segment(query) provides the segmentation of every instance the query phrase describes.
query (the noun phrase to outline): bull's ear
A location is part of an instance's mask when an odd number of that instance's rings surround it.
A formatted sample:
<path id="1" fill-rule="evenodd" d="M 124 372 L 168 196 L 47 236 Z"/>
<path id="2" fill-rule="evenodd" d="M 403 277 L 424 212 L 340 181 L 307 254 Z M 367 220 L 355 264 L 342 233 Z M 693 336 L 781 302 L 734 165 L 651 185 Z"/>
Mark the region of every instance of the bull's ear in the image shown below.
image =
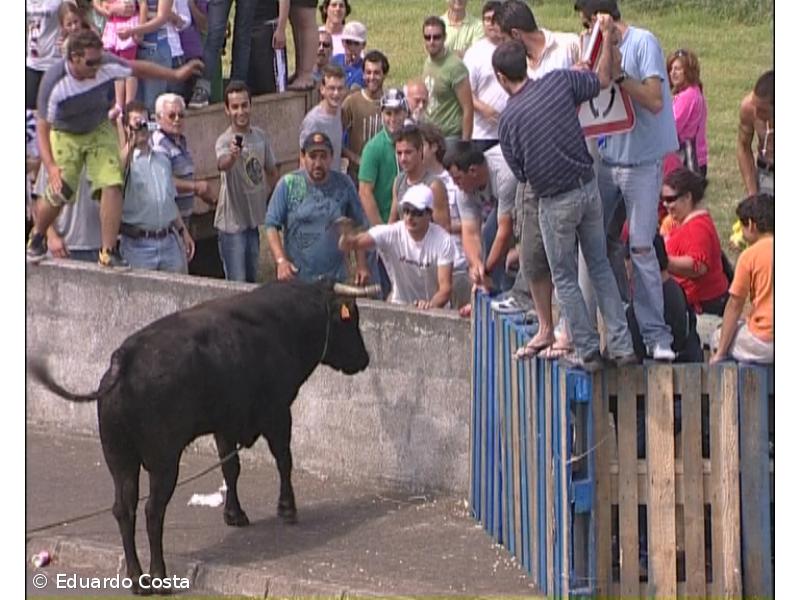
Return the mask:
<path id="1" fill-rule="evenodd" d="M 342 321 L 348 321 L 351 319 L 351 315 L 350 310 L 347 305 L 346 303 L 343 303 L 340 308 L 340 316 Z"/>

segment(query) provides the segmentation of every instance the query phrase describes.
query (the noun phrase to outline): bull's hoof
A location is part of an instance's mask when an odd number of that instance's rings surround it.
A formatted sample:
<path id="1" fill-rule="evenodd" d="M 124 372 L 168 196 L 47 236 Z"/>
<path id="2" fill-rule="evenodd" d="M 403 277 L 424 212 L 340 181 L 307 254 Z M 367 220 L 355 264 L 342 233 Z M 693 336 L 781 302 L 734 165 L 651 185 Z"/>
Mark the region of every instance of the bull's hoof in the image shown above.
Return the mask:
<path id="1" fill-rule="evenodd" d="M 248 518 L 245 512 L 241 510 L 237 511 L 224 511 L 223 515 L 225 524 L 229 526 L 240 527 L 248 526 L 250 523 Z"/>
<path id="2" fill-rule="evenodd" d="M 152 594 L 153 590 L 150 584 L 151 579 L 149 575 L 144 574 L 141 577 L 131 578 L 132 587 L 131 588 L 131 592 L 135 595 L 144 596 L 148 596 Z M 139 584 L 141 580 L 142 585 Z"/>
<path id="3" fill-rule="evenodd" d="M 297 524 L 297 511 L 295 507 L 283 506 L 279 505 L 277 513 L 280 519 L 286 524 Z"/>

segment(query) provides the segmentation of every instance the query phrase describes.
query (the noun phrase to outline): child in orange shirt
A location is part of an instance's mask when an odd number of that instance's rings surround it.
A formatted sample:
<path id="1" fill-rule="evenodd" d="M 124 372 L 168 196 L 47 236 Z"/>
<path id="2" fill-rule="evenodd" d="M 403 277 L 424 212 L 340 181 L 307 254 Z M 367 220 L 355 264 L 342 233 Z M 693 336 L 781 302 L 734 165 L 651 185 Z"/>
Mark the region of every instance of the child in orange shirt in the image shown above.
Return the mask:
<path id="1" fill-rule="evenodd" d="M 773 269 L 774 237 L 774 196 L 762 193 L 745 199 L 737 206 L 736 213 L 742 224 L 744 237 L 750 245 L 739 257 L 730 289 L 730 295 L 726 305 L 721 326 L 712 337 L 711 346 L 714 353 L 709 362 L 713 364 L 721 361 L 730 355 L 737 361 L 761 363 L 774 363 L 773 290 L 774 286 Z M 746 323 L 740 319 L 746 300 L 750 297 L 752 309 Z"/>

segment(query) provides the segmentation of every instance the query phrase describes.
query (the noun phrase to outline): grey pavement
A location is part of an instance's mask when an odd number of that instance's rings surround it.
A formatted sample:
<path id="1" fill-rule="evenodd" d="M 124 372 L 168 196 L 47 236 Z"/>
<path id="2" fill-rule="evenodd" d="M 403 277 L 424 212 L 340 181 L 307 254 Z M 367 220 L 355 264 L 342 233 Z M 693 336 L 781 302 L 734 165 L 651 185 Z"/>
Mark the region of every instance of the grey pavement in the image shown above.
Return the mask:
<path id="1" fill-rule="evenodd" d="M 167 510 L 164 531 L 165 556 L 169 574 L 188 578 L 191 594 L 231 594 L 257 597 L 387 595 L 531 596 L 537 592 L 531 579 L 505 549 L 497 545 L 469 515 L 465 497 L 423 495 L 320 478 L 296 471 L 293 478 L 298 508 L 298 525 L 285 525 L 274 515 L 278 494 L 278 475 L 274 466 L 258 466 L 248 462 L 246 449 L 239 483 L 240 499 L 252 525 L 234 529 L 223 524 L 221 508 L 187 506 L 192 493 L 214 493 L 223 481 L 218 469 L 176 490 Z M 105 464 L 99 439 L 28 426 L 26 441 L 26 531 L 112 506 L 113 484 Z M 109 512 L 26 536 L 27 589 L 29 594 L 68 595 L 126 594 L 125 590 L 80 590 L 54 589 L 58 573 L 88 577 L 124 576 L 121 544 L 117 524 Z M 214 464 L 212 458 L 186 451 L 181 462 L 179 481 Z M 136 536 L 140 559 L 146 571 L 149 558 L 142 500 L 138 509 Z M 43 569 L 33 569 L 29 557 L 40 550 L 50 550 L 53 562 Z M 31 578 L 39 572 L 50 579 L 43 590 L 34 589 Z M 147 494 L 147 474 L 143 471 L 139 493 Z"/>

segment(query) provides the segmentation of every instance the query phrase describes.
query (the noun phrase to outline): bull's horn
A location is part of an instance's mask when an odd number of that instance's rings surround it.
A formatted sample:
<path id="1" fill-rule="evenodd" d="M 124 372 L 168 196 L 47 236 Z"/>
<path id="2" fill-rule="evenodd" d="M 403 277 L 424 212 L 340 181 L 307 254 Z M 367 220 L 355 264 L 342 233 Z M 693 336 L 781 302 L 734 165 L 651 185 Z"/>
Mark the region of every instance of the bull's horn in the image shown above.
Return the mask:
<path id="1" fill-rule="evenodd" d="M 380 297 L 382 291 L 380 284 L 375 284 L 362 287 L 348 285 L 340 283 L 335 283 L 333 289 L 334 293 L 344 296 L 353 297 Z"/>

